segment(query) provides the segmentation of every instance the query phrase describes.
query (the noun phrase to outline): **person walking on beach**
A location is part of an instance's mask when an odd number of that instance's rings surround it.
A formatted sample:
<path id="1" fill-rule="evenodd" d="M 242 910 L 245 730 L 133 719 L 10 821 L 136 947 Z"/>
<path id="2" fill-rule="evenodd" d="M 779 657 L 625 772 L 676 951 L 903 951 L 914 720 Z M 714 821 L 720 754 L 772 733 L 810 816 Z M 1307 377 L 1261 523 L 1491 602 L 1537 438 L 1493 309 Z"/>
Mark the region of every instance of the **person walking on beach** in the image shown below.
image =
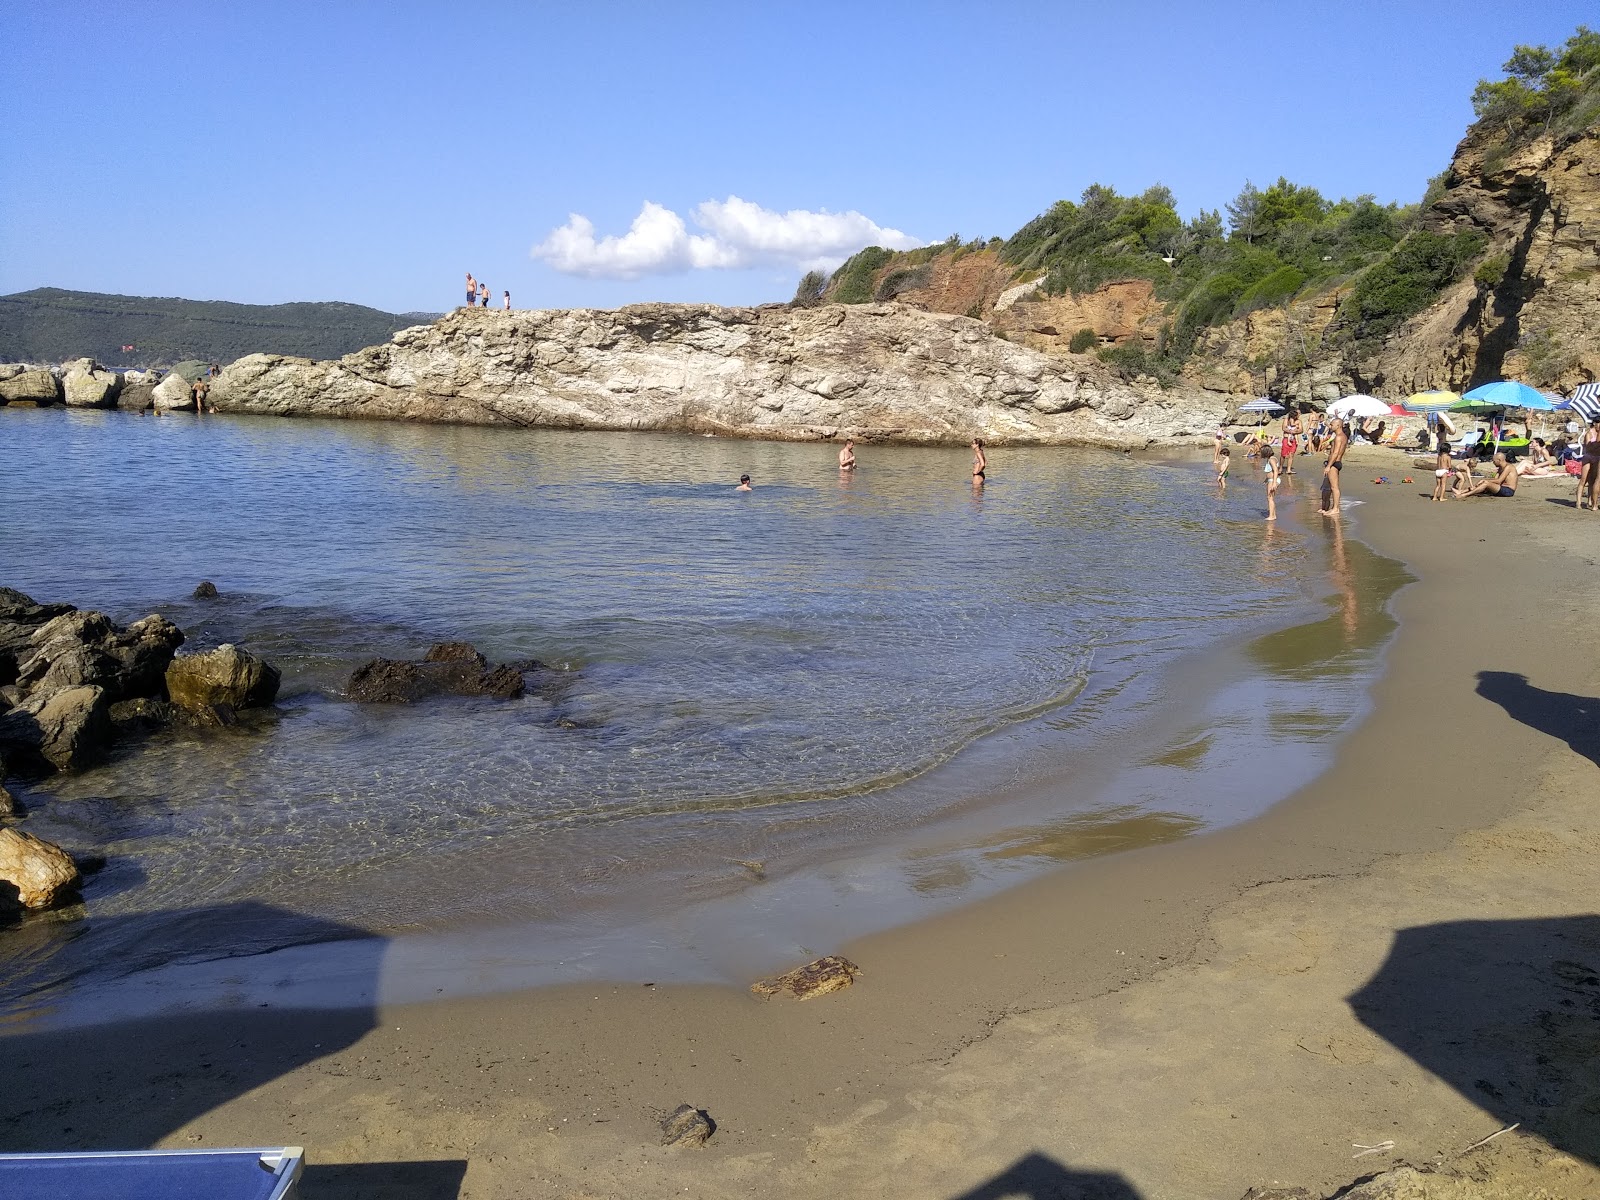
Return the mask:
<path id="1" fill-rule="evenodd" d="M 1294 471 L 1294 460 L 1299 448 L 1299 438 L 1301 434 L 1301 422 L 1297 410 L 1291 407 L 1285 415 L 1280 445 L 1284 475 L 1292 475 Z"/>
<path id="2" fill-rule="evenodd" d="M 466 293 L 467 295 L 466 306 L 470 308 L 474 306 L 477 296 L 477 282 L 470 271 L 466 273 Z"/>
<path id="3" fill-rule="evenodd" d="M 741 474 L 739 483 L 735 490 L 737 491 L 748 492 L 752 491 L 751 478 L 748 474 Z"/>
<path id="4" fill-rule="evenodd" d="M 1587 495 L 1587 507 L 1592 511 L 1600 511 L 1600 458 L 1600 416 L 1596 416 L 1584 434 L 1581 445 L 1580 470 L 1576 506 L 1579 511 L 1585 507 L 1585 495 Z"/>
<path id="5" fill-rule="evenodd" d="M 972 470 L 972 478 L 975 486 L 981 486 L 986 480 L 986 472 L 987 462 L 982 438 L 974 438 L 971 445 L 974 455 Z"/>
<path id="6" fill-rule="evenodd" d="M 842 449 L 840 450 L 838 458 L 839 470 L 844 471 L 852 471 L 856 465 L 856 459 L 853 448 L 853 439 L 847 438 Z"/>
<path id="7" fill-rule="evenodd" d="M 1276 520 L 1276 504 L 1275 499 L 1280 480 L 1280 473 L 1278 463 L 1274 455 L 1273 449 L 1269 443 L 1263 443 L 1260 453 L 1267 494 L 1268 512 L 1267 521 L 1271 522 Z"/>
<path id="8" fill-rule="evenodd" d="M 511 298 L 508 290 L 503 292 L 503 310 L 509 312 L 511 309 Z"/>
<path id="9" fill-rule="evenodd" d="M 1349 434 L 1345 421 L 1339 418 L 1331 418 L 1329 452 L 1323 472 L 1322 493 L 1323 504 L 1318 510 L 1322 515 L 1336 517 L 1341 515 L 1340 475 L 1342 471 L 1342 461 L 1349 442 Z"/>

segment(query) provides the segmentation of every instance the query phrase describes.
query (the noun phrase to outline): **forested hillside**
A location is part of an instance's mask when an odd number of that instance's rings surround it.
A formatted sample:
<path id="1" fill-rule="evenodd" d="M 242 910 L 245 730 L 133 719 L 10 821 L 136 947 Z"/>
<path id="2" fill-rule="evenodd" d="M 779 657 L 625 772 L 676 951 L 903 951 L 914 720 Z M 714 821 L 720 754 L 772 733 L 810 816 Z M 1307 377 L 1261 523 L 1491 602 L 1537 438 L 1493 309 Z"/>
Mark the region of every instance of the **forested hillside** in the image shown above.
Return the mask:
<path id="1" fill-rule="evenodd" d="M 393 314 L 353 304 L 334 302 L 305 302 L 266 306 L 214 301 L 118 296 L 44 288 L 0 297 L 0 361 L 55 363 L 86 356 L 113 368 L 168 365 L 190 358 L 225 363 L 250 353 L 265 352 L 324 359 L 335 358 L 388 339 L 396 330 L 432 320 L 435 314 Z"/>

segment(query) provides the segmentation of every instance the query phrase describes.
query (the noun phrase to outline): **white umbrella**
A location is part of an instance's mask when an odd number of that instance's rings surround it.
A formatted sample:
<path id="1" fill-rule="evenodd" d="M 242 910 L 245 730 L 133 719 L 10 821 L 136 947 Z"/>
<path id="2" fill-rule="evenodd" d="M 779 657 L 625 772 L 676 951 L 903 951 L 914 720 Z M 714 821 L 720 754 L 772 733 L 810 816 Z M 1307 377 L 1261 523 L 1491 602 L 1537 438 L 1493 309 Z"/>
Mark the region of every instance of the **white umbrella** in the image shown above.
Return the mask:
<path id="1" fill-rule="evenodd" d="M 1329 415 L 1338 417 L 1373 418 L 1389 418 L 1392 414 L 1390 405 L 1377 398 L 1362 393 L 1344 397 L 1330 404 L 1327 410 Z"/>

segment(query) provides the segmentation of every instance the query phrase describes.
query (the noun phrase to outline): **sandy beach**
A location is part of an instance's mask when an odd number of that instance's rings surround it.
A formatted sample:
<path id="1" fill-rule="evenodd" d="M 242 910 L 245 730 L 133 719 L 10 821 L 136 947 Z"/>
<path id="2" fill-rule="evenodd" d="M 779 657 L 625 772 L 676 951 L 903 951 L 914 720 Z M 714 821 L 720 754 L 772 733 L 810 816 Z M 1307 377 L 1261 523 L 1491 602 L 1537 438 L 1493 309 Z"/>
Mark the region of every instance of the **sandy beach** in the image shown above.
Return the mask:
<path id="1" fill-rule="evenodd" d="M 1004 1196 L 1235 1200 L 1253 1186 L 1298 1186 L 1317 1197 L 1400 1162 L 1434 1169 L 1426 1196 L 1600 1196 L 1600 919 L 1593 900 L 1600 885 L 1600 636 L 1594 628 L 1600 517 L 1572 510 L 1570 480 L 1529 480 L 1514 499 L 1426 503 L 1431 475 L 1385 450 L 1353 450 L 1345 495 L 1362 502 L 1326 531 L 1313 510 L 1317 460 L 1305 458 L 1287 502 L 1316 535 L 1363 541 L 1418 577 L 1393 603 L 1400 624 L 1368 718 L 1344 744 L 1336 767 L 1259 819 L 1214 834 L 1075 865 L 969 908 L 816 954 L 843 953 L 865 971 L 855 987 L 805 1003 L 757 999 L 743 989 L 627 985 L 563 988 L 391 1008 L 311 1012 L 265 1008 L 6 1037 L 0 1141 L 7 1149 L 304 1144 L 308 1153 L 307 1197 Z M 701 1148 L 659 1147 L 658 1117 L 683 1102 L 709 1112 L 718 1130 Z M 1238 772 L 1271 771 L 1271 762 L 1239 761 Z"/>

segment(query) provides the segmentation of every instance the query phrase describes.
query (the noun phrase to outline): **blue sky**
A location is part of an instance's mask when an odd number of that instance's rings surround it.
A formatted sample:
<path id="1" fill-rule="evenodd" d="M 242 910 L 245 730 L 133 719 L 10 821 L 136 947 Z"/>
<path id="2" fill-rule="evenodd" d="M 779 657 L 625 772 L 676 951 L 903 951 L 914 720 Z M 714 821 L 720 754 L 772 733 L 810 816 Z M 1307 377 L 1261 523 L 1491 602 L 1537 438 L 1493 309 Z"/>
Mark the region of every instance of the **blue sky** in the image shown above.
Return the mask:
<path id="1" fill-rule="evenodd" d="M 1557 44 L 1596 14 L 1591 1 L 1092 3 L 494 3 L 446 6 L 385 0 L 90 4 L 56 1 L 0 8 L 9 69 L 0 125 L 0 294 L 39 286 L 264 303 L 342 299 L 400 312 L 453 306 L 467 269 L 522 307 L 609 306 L 643 300 L 706 300 L 731 304 L 787 299 L 807 262 L 834 260 L 860 242 L 1006 236 L 1051 203 L 1101 181 L 1126 192 L 1165 182 L 1186 215 L 1225 204 L 1248 178 L 1263 186 L 1282 174 L 1327 193 L 1412 202 L 1444 166 L 1471 117 L 1470 91 L 1521 42 Z"/>

